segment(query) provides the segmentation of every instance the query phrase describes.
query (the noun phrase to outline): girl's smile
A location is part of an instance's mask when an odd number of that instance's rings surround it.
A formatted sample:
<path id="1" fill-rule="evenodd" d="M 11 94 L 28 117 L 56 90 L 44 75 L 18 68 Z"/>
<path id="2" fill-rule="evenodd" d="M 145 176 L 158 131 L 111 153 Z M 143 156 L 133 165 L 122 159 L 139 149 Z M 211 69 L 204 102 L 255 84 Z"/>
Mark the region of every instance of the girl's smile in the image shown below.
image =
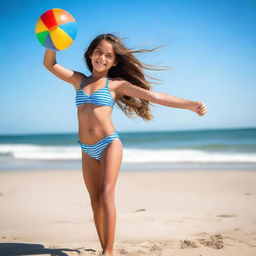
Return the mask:
<path id="1" fill-rule="evenodd" d="M 96 64 L 100 67 L 105 67 L 106 65 L 106 64 L 99 62 L 101 61 L 96 61 Z"/>

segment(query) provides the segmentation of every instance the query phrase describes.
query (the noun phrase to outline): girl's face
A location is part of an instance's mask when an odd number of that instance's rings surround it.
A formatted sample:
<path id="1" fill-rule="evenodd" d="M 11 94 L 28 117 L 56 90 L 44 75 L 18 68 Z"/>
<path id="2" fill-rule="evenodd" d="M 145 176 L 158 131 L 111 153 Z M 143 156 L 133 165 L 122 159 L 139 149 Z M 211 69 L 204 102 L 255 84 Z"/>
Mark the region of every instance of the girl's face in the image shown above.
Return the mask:
<path id="1" fill-rule="evenodd" d="M 92 65 L 94 70 L 101 72 L 108 71 L 111 67 L 116 65 L 116 59 L 114 51 L 113 46 L 112 44 L 105 40 L 101 40 L 101 41 L 97 46 L 92 53 L 91 57 L 90 55 Z"/>

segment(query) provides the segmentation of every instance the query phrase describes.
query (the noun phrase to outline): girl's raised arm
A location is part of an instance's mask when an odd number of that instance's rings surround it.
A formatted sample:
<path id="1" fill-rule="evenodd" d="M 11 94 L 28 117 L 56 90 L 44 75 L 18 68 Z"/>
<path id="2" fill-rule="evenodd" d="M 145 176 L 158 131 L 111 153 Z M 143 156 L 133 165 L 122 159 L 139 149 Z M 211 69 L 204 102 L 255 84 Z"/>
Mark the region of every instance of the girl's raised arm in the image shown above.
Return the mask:
<path id="1" fill-rule="evenodd" d="M 56 57 L 56 53 L 55 51 L 46 49 L 44 57 L 44 61 L 43 63 L 46 68 L 52 73 L 59 78 L 71 84 L 78 90 L 82 79 L 86 77 L 85 75 L 79 72 L 68 69 L 64 67 L 59 64 L 57 64 Z"/>

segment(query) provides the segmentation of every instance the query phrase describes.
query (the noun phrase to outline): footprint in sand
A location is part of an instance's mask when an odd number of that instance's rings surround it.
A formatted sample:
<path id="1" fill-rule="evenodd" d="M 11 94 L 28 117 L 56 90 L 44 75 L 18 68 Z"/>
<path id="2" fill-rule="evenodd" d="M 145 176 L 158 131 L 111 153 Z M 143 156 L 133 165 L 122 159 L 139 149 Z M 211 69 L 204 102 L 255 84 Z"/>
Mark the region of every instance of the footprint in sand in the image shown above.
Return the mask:
<path id="1" fill-rule="evenodd" d="M 150 251 L 161 251 L 161 247 L 155 244 L 152 246 L 151 245 Z"/>
<path id="2" fill-rule="evenodd" d="M 223 238 L 221 234 L 215 234 L 217 235 L 213 235 L 207 238 L 201 238 L 197 239 L 198 242 L 203 245 L 209 247 L 216 249 L 220 249 L 224 247 L 223 242 Z"/>
<path id="3" fill-rule="evenodd" d="M 196 242 L 189 240 L 185 239 L 187 240 L 180 240 L 180 244 L 181 242 L 180 247 L 181 249 L 192 248 L 196 248 L 200 247 L 196 244 Z"/>
<path id="4" fill-rule="evenodd" d="M 128 251 L 123 248 L 121 249 L 120 249 L 117 251 L 121 254 L 128 254 Z"/>

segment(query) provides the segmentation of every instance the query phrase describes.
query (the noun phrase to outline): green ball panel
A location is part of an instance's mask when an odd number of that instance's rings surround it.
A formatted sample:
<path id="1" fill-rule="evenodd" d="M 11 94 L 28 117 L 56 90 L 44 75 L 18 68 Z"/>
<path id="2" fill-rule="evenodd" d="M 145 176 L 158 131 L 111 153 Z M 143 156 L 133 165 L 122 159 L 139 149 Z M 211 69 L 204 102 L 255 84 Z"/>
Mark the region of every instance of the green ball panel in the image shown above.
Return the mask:
<path id="1" fill-rule="evenodd" d="M 46 39 L 49 34 L 49 31 L 44 31 L 40 33 L 37 33 L 36 35 L 39 41 L 43 46 Z"/>

